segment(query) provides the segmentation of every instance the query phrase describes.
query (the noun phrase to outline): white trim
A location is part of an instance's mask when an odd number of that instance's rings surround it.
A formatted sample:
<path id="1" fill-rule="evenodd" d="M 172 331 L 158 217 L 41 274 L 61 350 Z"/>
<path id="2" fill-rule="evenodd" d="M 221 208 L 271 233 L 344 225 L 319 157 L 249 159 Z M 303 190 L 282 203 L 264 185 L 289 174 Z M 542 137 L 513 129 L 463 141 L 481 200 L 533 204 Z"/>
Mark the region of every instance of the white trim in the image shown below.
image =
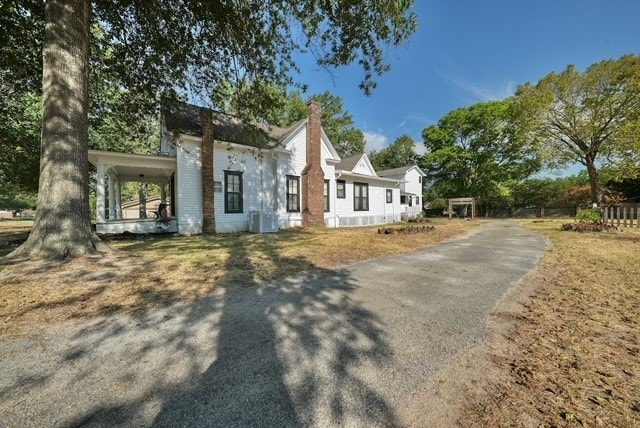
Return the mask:
<path id="1" fill-rule="evenodd" d="M 333 158 L 332 160 L 339 162 L 341 158 L 335 149 L 335 148 L 322 127 L 321 128 L 321 142 L 325 144 Z M 326 159 L 327 162 L 330 159 Z"/>
<path id="2" fill-rule="evenodd" d="M 392 179 L 355 173 L 348 171 L 340 170 L 336 170 L 336 180 L 342 177 L 347 177 L 366 180 L 381 182 L 398 184 L 403 181 L 400 180 Z"/>
<path id="3" fill-rule="evenodd" d="M 175 167 L 176 161 L 175 157 L 140 154 L 124 153 L 107 151 L 95 150 L 92 149 L 88 151 L 90 164 L 91 163 L 95 165 L 99 164 L 109 164 L 113 166 L 119 165 L 124 166 L 140 166 L 162 168 Z M 142 161 L 145 165 L 140 165 Z"/>

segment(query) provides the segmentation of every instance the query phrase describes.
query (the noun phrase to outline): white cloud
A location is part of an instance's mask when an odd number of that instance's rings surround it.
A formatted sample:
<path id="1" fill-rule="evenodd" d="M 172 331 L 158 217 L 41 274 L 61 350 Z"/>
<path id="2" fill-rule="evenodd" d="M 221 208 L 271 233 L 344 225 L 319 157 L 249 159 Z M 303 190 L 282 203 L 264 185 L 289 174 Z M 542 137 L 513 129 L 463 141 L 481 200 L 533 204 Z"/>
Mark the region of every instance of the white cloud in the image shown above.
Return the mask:
<path id="1" fill-rule="evenodd" d="M 423 140 L 415 140 L 415 152 L 419 155 L 421 156 L 425 154 L 426 152 L 426 148 L 422 141 Z"/>
<path id="2" fill-rule="evenodd" d="M 479 83 L 465 78 L 454 72 L 444 72 L 436 70 L 437 74 L 446 82 L 456 87 L 465 93 L 470 97 L 472 102 L 484 102 L 492 100 L 501 100 L 514 95 L 517 86 L 511 81 L 503 82 L 497 85 L 488 85 Z"/>
<path id="3" fill-rule="evenodd" d="M 389 140 L 387 136 L 380 131 L 363 131 L 364 136 L 366 143 L 366 151 L 369 152 L 374 151 L 372 150 L 378 151 L 386 147 Z"/>

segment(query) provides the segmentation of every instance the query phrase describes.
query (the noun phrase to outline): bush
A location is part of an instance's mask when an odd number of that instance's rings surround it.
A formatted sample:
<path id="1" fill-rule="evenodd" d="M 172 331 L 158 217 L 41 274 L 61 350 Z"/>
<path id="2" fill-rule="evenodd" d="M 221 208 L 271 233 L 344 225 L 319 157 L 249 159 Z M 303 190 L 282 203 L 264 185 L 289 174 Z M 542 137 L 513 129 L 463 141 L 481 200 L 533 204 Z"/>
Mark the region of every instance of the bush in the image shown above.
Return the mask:
<path id="1" fill-rule="evenodd" d="M 601 219 L 601 215 L 599 210 L 591 208 L 589 209 L 585 209 L 578 211 L 577 215 L 576 215 L 575 219 L 580 222 L 584 222 L 599 223 Z"/>

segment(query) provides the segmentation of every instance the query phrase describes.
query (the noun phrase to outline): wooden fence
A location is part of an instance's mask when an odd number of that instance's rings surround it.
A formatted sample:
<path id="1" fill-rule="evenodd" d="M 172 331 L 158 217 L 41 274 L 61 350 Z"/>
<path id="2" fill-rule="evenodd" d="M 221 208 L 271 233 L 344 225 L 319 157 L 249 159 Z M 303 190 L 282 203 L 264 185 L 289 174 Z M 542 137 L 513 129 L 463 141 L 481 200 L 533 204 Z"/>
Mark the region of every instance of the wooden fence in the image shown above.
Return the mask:
<path id="1" fill-rule="evenodd" d="M 609 207 L 603 207 L 603 221 L 608 224 L 625 227 L 634 228 L 640 228 L 640 204 L 623 204 L 619 206 Z"/>

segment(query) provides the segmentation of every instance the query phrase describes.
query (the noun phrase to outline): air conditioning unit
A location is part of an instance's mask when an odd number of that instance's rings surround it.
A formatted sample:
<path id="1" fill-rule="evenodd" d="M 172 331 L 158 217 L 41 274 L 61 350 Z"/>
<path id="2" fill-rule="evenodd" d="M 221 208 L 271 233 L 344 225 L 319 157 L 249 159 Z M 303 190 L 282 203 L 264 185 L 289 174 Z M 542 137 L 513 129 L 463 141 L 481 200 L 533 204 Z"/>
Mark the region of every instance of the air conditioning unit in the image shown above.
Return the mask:
<path id="1" fill-rule="evenodd" d="M 249 214 L 249 230 L 254 233 L 273 233 L 278 231 L 278 217 L 275 212 L 255 211 L 251 211 Z"/>

